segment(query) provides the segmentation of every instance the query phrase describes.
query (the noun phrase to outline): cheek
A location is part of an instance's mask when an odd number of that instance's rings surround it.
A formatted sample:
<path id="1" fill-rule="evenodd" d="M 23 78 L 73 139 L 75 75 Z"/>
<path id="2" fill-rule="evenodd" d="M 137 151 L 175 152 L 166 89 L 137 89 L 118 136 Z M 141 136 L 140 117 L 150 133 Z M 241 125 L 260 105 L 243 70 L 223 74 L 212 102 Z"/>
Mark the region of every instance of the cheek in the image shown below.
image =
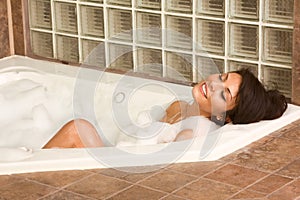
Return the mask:
<path id="1" fill-rule="evenodd" d="M 211 99 L 211 110 L 213 114 L 219 114 L 224 112 L 228 109 L 227 108 L 226 102 L 221 99 L 217 97 L 214 97 L 214 95 Z"/>
<path id="2" fill-rule="evenodd" d="M 198 102 L 203 100 L 203 97 L 201 91 L 200 93 L 200 89 L 198 85 L 196 86 L 192 89 L 192 94 L 194 99 Z"/>

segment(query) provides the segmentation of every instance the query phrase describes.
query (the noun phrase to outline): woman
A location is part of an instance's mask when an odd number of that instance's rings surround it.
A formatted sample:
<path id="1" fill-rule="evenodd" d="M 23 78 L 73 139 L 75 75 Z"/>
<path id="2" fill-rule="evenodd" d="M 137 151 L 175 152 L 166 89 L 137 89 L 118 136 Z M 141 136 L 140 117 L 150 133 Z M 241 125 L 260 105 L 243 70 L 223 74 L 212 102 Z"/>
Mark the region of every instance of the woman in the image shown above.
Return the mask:
<path id="1" fill-rule="evenodd" d="M 244 69 L 234 72 L 219 74 L 214 74 L 210 76 L 205 80 L 195 85 L 192 90 L 194 100 L 192 104 L 182 101 L 174 101 L 166 110 L 166 114 L 160 121 L 172 124 L 192 116 L 202 116 L 211 119 L 217 123 L 221 122 L 237 124 L 246 124 L 263 120 L 269 120 L 278 118 L 283 114 L 287 107 L 287 103 L 285 97 L 276 90 L 269 90 L 268 92 L 255 76 L 248 69 Z M 96 147 L 103 146 L 103 143 L 96 130 L 88 121 L 80 119 L 70 121 L 42 148 L 54 148 L 52 147 L 67 148 Z M 191 129 L 186 129 L 179 132 L 174 141 L 178 141 L 196 137 Z M 77 134 L 81 132 L 85 134 Z"/>

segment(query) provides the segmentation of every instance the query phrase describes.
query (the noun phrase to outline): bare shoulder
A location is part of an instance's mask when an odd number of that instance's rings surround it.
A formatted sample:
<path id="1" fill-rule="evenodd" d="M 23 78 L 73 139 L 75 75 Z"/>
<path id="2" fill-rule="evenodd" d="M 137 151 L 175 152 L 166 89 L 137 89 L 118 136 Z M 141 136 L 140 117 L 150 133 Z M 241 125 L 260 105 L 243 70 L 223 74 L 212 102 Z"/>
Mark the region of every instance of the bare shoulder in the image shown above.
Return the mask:
<path id="1" fill-rule="evenodd" d="M 182 110 L 182 108 L 186 107 L 188 103 L 184 101 L 178 100 L 179 101 L 175 101 L 167 108 L 167 112 L 170 111 L 175 110 L 173 109 L 178 110 Z"/>

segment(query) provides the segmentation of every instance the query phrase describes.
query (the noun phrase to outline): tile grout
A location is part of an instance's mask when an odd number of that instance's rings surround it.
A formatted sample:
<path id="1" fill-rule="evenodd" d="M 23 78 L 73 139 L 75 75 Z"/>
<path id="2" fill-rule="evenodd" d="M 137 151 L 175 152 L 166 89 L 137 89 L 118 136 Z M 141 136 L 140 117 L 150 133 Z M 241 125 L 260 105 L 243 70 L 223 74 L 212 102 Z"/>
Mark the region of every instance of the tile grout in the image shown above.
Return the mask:
<path id="1" fill-rule="evenodd" d="M 161 170 L 165 171 L 167 169 L 163 168 L 161 169 L 160 169 L 146 177 L 145 177 L 138 181 L 133 183 L 133 182 L 128 181 L 117 177 L 110 176 L 103 174 L 100 173 L 102 172 L 99 172 L 100 174 L 108 177 L 115 178 L 115 179 L 124 181 L 130 184 L 128 187 L 123 188 L 123 189 L 116 192 L 112 194 L 105 198 L 103 199 L 108 199 L 118 194 L 131 188 L 135 186 L 138 186 L 153 190 L 159 192 L 166 193 L 166 192 L 158 190 L 154 188 L 149 187 L 142 185 L 138 184 L 141 182 L 144 180 L 145 180 L 161 172 Z M 127 173 L 127 175 L 122 178 L 124 178 L 129 175 Z"/>
<path id="2" fill-rule="evenodd" d="M 266 195 L 266 197 L 268 197 L 281 189 L 290 184 L 296 181 L 298 179 L 294 179 L 296 180 L 293 180 L 287 183 L 280 187 L 276 190 L 275 190 L 272 192 Z"/>

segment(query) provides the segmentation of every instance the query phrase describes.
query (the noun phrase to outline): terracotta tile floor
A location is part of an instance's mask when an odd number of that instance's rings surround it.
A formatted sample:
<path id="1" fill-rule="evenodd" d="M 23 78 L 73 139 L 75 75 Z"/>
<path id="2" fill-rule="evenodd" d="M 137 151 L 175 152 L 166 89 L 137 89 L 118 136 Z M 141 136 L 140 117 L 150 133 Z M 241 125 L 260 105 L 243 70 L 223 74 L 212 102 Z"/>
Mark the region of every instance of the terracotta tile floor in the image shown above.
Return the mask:
<path id="1" fill-rule="evenodd" d="M 262 200 L 300 200 L 300 120 L 299 120 L 217 161 L 177 164 L 173 164 L 156 171 L 152 170 L 148 167 L 140 167 L 145 171 L 149 171 L 144 173 L 131 173 L 114 169 L 102 169 L 65 171 L 34 173 L 0 176 L 0 199 L 15 200 L 29 200 L 33 199 L 48 200 L 52 199 L 59 200 L 67 199 L 74 200 L 104 199 L 115 200 L 143 200 L 141 199 L 184 200 L 188 199 L 195 200 L 249 199 Z M 135 167 L 130 169 L 135 172 Z"/>

